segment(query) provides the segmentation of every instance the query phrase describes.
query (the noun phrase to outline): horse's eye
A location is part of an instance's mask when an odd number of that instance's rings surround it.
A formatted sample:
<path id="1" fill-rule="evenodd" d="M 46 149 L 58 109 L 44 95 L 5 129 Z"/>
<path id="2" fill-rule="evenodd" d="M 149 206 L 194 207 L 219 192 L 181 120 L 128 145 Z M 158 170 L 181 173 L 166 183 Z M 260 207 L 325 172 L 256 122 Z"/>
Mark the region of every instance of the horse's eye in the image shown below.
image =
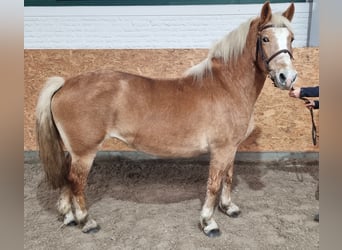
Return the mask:
<path id="1" fill-rule="evenodd" d="M 292 43 L 294 41 L 294 37 L 292 37 L 291 40 Z"/>
<path id="2" fill-rule="evenodd" d="M 262 38 L 263 42 L 267 43 L 265 42 L 269 42 L 269 38 L 268 37 L 264 37 Z"/>

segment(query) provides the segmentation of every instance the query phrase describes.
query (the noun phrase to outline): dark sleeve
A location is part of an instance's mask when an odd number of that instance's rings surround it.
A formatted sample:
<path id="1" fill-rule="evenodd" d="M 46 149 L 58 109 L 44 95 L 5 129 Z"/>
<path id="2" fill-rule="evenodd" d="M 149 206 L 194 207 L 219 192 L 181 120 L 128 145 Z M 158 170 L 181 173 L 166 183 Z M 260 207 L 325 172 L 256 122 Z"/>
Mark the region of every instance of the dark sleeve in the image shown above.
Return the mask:
<path id="1" fill-rule="evenodd" d="M 301 87 L 300 93 L 300 97 L 319 97 L 319 86 L 315 86 L 317 87 Z"/>
<path id="2" fill-rule="evenodd" d="M 313 108 L 315 109 L 319 109 L 319 102 L 320 101 L 316 100 L 315 99 Z"/>

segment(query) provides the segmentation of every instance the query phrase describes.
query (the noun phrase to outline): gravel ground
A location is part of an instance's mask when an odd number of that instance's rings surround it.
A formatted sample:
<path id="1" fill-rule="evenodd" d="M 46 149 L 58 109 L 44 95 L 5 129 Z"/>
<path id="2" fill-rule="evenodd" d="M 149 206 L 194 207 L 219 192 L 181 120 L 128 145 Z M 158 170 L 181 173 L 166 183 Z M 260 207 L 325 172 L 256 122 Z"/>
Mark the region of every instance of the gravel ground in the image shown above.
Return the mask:
<path id="1" fill-rule="evenodd" d="M 89 177 L 86 191 L 89 212 L 102 228 L 97 233 L 85 234 L 76 226 L 62 227 L 55 206 L 58 196 L 58 191 L 50 189 L 45 181 L 40 165 L 37 161 L 24 161 L 24 249 L 45 249 L 164 249 L 302 249 L 319 249 L 319 223 L 313 221 L 313 217 L 318 211 L 319 203 L 315 197 L 318 180 L 318 161 L 305 162 L 301 161 L 237 162 L 235 168 L 233 199 L 242 212 L 238 218 L 231 218 L 216 210 L 214 216 L 221 230 L 221 236 L 217 238 L 207 238 L 199 229 L 198 225 L 201 206 L 204 198 L 208 171 L 208 162 L 204 160 L 189 159 L 185 160 L 131 160 L 118 157 L 113 160 L 95 160 Z"/>

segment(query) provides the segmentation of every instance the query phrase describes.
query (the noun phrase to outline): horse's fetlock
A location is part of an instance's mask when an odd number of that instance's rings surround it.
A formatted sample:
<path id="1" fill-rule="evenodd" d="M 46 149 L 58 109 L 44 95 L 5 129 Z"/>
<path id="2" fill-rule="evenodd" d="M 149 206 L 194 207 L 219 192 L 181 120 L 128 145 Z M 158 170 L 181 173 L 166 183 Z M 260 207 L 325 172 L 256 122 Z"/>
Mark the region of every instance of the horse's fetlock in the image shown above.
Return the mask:
<path id="1" fill-rule="evenodd" d="M 208 226 L 208 223 L 206 219 L 201 217 L 200 220 L 200 224 L 202 229 L 207 226 Z"/>
<path id="2" fill-rule="evenodd" d="M 75 216 L 77 221 L 80 225 L 83 225 L 87 222 L 88 218 L 88 213 L 86 212 L 84 212 L 80 210 L 76 210 L 75 212 Z"/>
<path id="3" fill-rule="evenodd" d="M 71 205 L 70 200 L 66 199 L 63 197 L 61 197 L 58 201 L 56 205 L 57 207 L 58 212 L 63 215 L 67 214 L 70 210 L 71 212 Z"/>
<path id="4" fill-rule="evenodd" d="M 73 225 L 77 224 L 75 220 L 75 218 L 73 212 L 70 210 L 69 212 L 65 214 L 63 222 L 64 225 Z"/>
<path id="5" fill-rule="evenodd" d="M 224 212 L 226 212 L 228 209 L 229 205 L 224 204 L 221 202 L 220 202 L 218 207 L 220 207 L 218 208 Z"/>

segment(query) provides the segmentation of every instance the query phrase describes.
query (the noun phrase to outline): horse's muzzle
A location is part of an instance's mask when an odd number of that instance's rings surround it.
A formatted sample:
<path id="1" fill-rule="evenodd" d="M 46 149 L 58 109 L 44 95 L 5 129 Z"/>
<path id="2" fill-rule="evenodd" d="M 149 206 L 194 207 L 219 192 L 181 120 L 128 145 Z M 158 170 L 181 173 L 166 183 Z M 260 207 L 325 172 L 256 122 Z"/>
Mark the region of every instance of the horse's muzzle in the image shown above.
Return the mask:
<path id="1" fill-rule="evenodd" d="M 290 90 L 293 86 L 296 80 L 297 76 L 297 72 L 294 70 L 281 70 L 283 71 L 276 72 L 273 75 L 271 72 L 271 78 L 273 81 L 276 87 L 277 87 L 284 90 Z"/>

